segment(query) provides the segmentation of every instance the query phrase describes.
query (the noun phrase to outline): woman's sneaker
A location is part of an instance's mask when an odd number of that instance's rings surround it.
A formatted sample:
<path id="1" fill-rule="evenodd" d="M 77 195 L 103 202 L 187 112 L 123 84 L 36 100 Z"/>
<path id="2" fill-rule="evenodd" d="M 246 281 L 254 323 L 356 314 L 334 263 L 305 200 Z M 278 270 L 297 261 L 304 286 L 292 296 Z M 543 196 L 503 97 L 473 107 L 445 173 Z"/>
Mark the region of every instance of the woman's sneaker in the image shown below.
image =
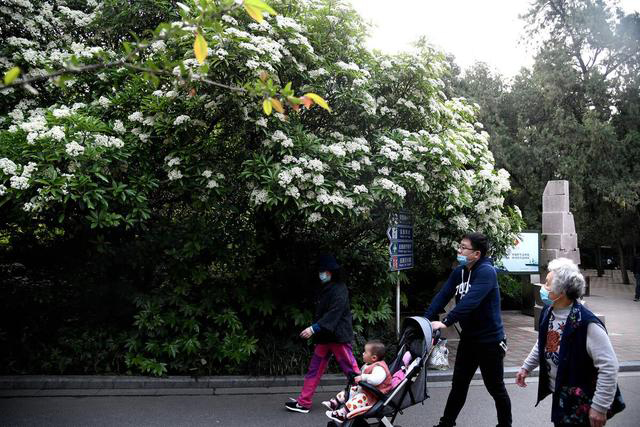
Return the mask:
<path id="1" fill-rule="evenodd" d="M 302 406 L 296 401 L 291 401 L 293 402 L 289 402 L 285 403 L 285 408 L 288 410 L 296 412 L 304 413 L 308 413 L 310 409 Z"/>
<path id="2" fill-rule="evenodd" d="M 323 401 L 322 404 L 324 406 L 330 410 L 333 411 L 339 408 L 339 404 L 336 399 L 331 399 L 328 401 Z"/>
<path id="3" fill-rule="evenodd" d="M 334 411 L 326 411 L 326 413 L 327 417 L 339 424 L 342 424 L 345 420 L 345 416 L 339 411 Z"/>

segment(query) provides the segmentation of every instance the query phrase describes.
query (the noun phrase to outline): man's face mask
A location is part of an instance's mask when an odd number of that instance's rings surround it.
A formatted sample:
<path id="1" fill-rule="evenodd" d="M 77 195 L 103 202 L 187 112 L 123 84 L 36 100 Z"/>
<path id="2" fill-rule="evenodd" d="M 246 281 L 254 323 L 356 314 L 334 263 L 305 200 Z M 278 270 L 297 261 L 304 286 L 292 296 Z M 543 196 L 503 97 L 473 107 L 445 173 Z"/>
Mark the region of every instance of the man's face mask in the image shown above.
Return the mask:
<path id="1" fill-rule="evenodd" d="M 457 256 L 457 260 L 458 264 L 462 266 L 466 265 L 468 261 L 466 256 L 459 254 Z"/>

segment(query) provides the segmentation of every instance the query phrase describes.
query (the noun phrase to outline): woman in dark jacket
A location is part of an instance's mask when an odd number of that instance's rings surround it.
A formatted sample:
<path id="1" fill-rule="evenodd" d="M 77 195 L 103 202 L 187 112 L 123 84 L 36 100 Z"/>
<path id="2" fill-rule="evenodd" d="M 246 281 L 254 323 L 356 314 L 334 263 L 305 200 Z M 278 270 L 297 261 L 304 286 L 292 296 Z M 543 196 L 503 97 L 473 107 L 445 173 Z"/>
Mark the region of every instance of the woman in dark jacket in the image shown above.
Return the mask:
<path id="1" fill-rule="evenodd" d="M 545 306 L 540 317 L 538 340 L 517 375 L 516 382 L 521 388 L 526 386 L 525 379 L 533 369 L 540 365 L 540 376 L 537 403 L 552 393 L 552 410 L 551 419 L 555 426 L 564 426 L 573 425 L 595 427 L 602 427 L 606 422 L 608 412 L 614 400 L 617 384 L 618 361 L 604 326 L 597 317 L 577 300 L 583 295 L 585 282 L 576 265 L 570 259 L 560 258 L 549 262 L 546 284 L 542 285 L 540 295 Z"/>
<path id="2" fill-rule="evenodd" d="M 312 405 L 312 398 L 330 359 L 332 353 L 343 372 L 348 376 L 353 372 L 360 373 L 352 349 L 353 332 L 348 290 L 345 284 L 340 279 L 339 274 L 340 266 L 332 255 L 321 256 L 318 263 L 319 278 L 322 283 L 316 304 L 314 323 L 300 333 L 300 337 L 304 339 L 313 338 L 315 344 L 314 353 L 304 380 L 304 384 L 299 397 L 285 404 L 286 409 L 297 412 L 308 413 Z"/>

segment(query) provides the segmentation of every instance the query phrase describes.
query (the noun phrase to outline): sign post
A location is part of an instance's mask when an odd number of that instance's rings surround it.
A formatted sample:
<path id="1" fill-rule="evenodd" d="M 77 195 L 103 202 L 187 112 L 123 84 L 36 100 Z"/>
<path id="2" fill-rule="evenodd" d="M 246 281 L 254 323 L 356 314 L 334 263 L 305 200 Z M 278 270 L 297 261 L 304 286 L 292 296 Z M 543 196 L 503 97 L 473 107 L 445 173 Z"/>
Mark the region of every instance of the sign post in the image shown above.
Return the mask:
<path id="1" fill-rule="evenodd" d="M 387 230 L 387 235 L 389 239 L 389 252 L 390 258 L 389 263 L 390 271 L 397 271 L 396 301 L 396 331 L 398 339 L 400 335 L 400 270 L 410 269 L 414 267 L 413 244 L 413 227 L 410 213 L 406 211 L 400 211 L 390 215 L 389 226 Z"/>

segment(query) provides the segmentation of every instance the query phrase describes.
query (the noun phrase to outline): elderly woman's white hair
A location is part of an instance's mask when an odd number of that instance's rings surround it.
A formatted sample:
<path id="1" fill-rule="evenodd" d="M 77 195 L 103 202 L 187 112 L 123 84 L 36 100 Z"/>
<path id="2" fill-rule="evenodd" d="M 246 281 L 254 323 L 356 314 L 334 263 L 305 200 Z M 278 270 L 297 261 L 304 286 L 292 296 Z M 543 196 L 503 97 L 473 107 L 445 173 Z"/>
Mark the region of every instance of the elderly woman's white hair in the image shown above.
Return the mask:
<path id="1" fill-rule="evenodd" d="M 548 270 L 553 273 L 553 278 L 551 286 L 551 290 L 557 294 L 564 292 L 567 297 L 572 300 L 575 300 L 579 298 L 584 294 L 585 286 L 585 281 L 583 276 L 580 272 L 578 267 L 572 260 L 565 258 L 557 258 L 548 263 Z"/>

